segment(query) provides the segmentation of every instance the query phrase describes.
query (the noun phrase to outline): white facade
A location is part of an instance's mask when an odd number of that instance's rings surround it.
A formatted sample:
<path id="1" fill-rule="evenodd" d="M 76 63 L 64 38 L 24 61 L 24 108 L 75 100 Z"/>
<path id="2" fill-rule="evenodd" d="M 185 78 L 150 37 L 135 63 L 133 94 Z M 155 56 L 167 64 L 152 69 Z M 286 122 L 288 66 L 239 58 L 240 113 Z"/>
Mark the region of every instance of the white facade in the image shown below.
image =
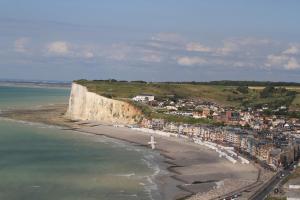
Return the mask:
<path id="1" fill-rule="evenodd" d="M 300 185 L 298 185 L 290 184 L 289 187 L 289 189 L 300 189 Z"/>
<path id="2" fill-rule="evenodd" d="M 152 95 L 138 95 L 134 97 L 131 99 L 134 101 L 154 101 L 154 96 Z"/>

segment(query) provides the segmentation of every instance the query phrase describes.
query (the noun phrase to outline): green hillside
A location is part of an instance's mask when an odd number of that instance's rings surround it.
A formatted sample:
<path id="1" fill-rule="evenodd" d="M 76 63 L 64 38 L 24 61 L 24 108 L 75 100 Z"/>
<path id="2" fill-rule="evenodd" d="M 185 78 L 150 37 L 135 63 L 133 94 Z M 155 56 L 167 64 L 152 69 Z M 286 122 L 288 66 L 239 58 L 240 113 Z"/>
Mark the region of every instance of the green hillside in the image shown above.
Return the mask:
<path id="1" fill-rule="evenodd" d="M 292 107 L 295 109 L 299 108 L 299 101 L 300 87 L 294 85 L 292 89 L 287 86 L 279 87 L 268 86 L 266 89 L 260 85 L 256 87 L 238 86 L 242 84 L 235 86 L 216 85 L 195 83 L 148 83 L 141 81 L 136 81 L 132 82 L 111 80 L 96 80 L 92 81 L 84 80 L 77 80 L 76 82 L 87 87 L 89 91 L 111 98 L 131 98 L 139 94 L 153 94 L 158 99 L 169 97 L 176 98 L 199 98 L 220 104 L 224 106 L 245 107 L 252 106 L 250 107 L 255 107 L 268 104 L 269 107 L 274 108 L 283 105 Z"/>

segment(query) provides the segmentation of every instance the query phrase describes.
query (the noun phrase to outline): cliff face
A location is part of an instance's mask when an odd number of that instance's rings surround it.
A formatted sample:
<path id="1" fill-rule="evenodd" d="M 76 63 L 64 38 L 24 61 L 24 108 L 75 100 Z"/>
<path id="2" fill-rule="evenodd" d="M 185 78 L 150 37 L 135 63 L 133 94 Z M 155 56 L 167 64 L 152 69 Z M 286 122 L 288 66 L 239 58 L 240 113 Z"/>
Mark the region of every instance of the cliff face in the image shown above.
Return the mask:
<path id="1" fill-rule="evenodd" d="M 141 112 L 136 108 L 129 103 L 104 97 L 94 93 L 88 91 L 87 87 L 74 83 L 73 82 L 70 96 L 68 109 L 66 115 L 69 119 L 76 120 L 84 120 L 97 121 L 110 124 L 135 124 L 139 120 L 141 116 Z"/>

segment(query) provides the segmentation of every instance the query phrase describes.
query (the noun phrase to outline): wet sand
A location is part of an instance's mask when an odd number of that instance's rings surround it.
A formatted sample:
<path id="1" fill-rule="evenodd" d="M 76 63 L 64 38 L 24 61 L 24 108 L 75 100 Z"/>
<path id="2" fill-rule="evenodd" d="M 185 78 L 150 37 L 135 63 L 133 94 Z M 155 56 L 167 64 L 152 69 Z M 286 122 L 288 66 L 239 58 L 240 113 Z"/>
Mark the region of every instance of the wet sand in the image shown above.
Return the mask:
<path id="1" fill-rule="evenodd" d="M 155 151 L 158 151 L 165 159 L 164 164 L 168 169 L 169 173 L 158 176 L 156 180 L 164 200 L 175 199 L 185 199 L 189 198 L 194 200 L 199 199 L 212 199 L 238 189 L 252 184 L 256 182 L 258 177 L 258 169 L 251 164 L 247 165 L 239 163 L 233 164 L 224 158 L 220 158 L 216 152 L 202 146 L 176 138 L 169 138 L 157 135 L 154 135 L 157 143 L 157 147 Z M 71 121 L 64 118 L 64 114 L 66 110 L 65 104 L 41 107 L 34 109 L 5 111 L 0 116 L 19 120 L 42 123 L 60 126 L 64 129 L 100 135 L 129 142 L 135 145 L 143 146 L 150 149 L 148 142 L 150 139 L 150 134 L 145 133 L 127 128 L 121 127 L 115 127 L 95 122 Z"/>

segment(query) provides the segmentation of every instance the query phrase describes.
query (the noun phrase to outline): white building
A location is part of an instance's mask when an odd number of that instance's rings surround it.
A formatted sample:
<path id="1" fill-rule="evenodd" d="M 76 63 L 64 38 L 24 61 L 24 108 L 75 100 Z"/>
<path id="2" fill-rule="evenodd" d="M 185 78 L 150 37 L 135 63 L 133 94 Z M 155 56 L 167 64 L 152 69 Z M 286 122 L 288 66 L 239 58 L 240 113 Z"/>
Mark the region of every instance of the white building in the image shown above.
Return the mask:
<path id="1" fill-rule="evenodd" d="M 294 178 L 296 179 L 292 179 L 286 184 L 288 184 L 287 199 L 288 200 L 300 200 L 300 178 Z"/>
<path id="2" fill-rule="evenodd" d="M 144 101 L 142 102 L 154 101 L 154 96 L 153 95 L 145 94 L 140 94 L 142 95 L 138 95 L 132 98 L 133 101 Z"/>

